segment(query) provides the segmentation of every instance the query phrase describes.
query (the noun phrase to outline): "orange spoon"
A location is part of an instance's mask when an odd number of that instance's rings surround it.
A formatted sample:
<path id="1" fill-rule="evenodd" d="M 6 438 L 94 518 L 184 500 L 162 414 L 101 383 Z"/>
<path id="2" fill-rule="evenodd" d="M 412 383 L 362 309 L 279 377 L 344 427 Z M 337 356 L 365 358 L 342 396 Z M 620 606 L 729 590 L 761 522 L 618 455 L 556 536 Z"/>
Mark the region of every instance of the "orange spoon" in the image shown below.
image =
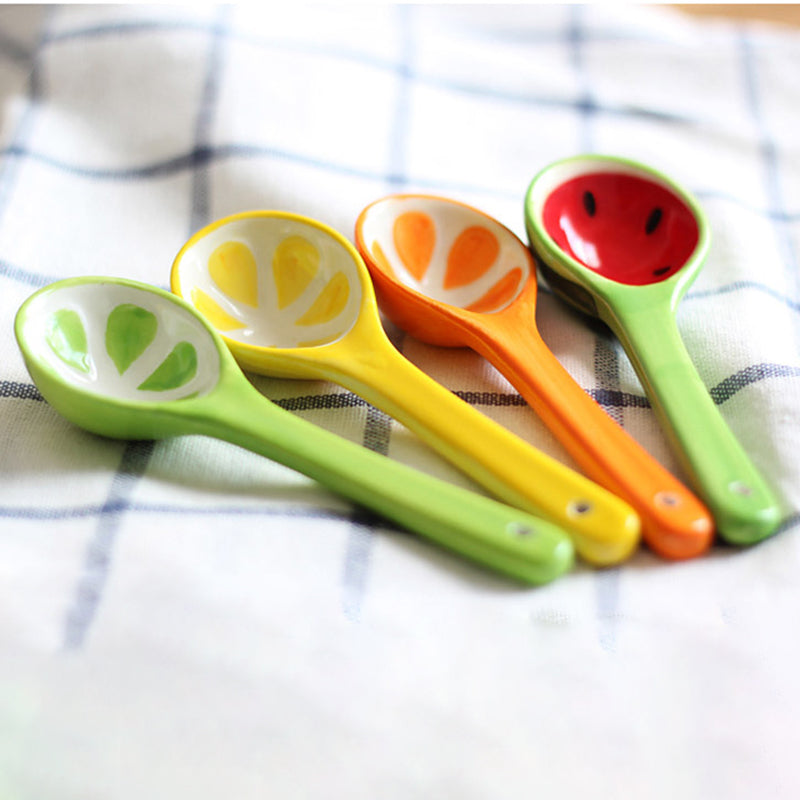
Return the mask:
<path id="1" fill-rule="evenodd" d="M 357 247 L 371 272 L 380 306 L 390 319 L 413 336 L 428 343 L 445 346 L 467 346 L 484 356 L 508 379 L 570 453 L 588 476 L 630 503 L 642 518 L 643 538 L 654 551 L 667 558 L 680 559 L 698 556 L 710 546 L 715 531 L 711 515 L 701 501 L 650 455 L 577 384 L 545 344 L 535 324 L 536 284 L 534 263 L 529 249 L 508 229 L 475 208 L 447 199 L 423 195 L 392 195 L 368 205 L 358 217 L 355 233 Z"/>

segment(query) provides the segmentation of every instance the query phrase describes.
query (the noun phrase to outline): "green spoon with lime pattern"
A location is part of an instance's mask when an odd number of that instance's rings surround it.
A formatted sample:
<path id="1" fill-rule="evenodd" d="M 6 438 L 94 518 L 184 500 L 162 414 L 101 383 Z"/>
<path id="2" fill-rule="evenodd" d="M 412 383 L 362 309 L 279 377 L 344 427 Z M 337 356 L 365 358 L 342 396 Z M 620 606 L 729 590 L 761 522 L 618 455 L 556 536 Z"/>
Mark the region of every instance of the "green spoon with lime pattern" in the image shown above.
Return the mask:
<path id="1" fill-rule="evenodd" d="M 28 298 L 16 314 L 15 334 L 30 374 L 46 401 L 67 419 L 92 433 L 120 439 L 158 439 L 187 434 L 209 435 L 246 448 L 306 474 L 337 493 L 488 568 L 530 584 L 548 583 L 572 567 L 574 552 L 569 536 L 554 524 L 427 475 L 357 445 L 301 419 L 271 403 L 251 385 L 214 329 L 187 303 L 175 295 L 147 285 L 123 279 L 87 277 L 53 283 Z"/>

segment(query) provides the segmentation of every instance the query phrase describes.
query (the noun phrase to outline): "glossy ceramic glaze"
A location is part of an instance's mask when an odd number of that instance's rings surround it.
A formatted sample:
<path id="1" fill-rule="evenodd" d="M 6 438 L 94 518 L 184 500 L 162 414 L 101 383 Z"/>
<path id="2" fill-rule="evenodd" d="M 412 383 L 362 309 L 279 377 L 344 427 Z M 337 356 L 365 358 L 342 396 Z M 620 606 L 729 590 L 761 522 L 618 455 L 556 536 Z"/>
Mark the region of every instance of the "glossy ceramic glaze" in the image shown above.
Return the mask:
<path id="1" fill-rule="evenodd" d="M 546 583 L 570 569 L 573 551 L 568 535 L 553 524 L 424 475 L 316 427 L 275 406 L 255 390 L 237 366 L 221 339 L 202 317 L 178 297 L 146 285 L 114 278 L 84 278 L 59 282 L 37 292 L 24 303 L 16 316 L 15 333 L 29 372 L 45 399 L 69 420 L 93 433 L 124 439 L 158 439 L 183 434 L 203 434 L 227 440 L 296 469 L 346 497 L 485 566 L 528 583 Z"/>
<path id="2" fill-rule="evenodd" d="M 544 421 L 588 476 L 630 503 L 641 517 L 644 538 L 654 550 L 669 558 L 687 558 L 705 552 L 713 539 L 713 523 L 705 506 L 635 442 L 569 375 L 543 341 L 536 327 L 535 312 L 537 287 L 531 251 L 507 228 L 479 210 L 449 199 L 424 195 L 392 195 L 374 202 L 362 211 L 356 225 L 356 243 L 373 276 L 381 309 L 408 333 L 431 344 L 472 347 L 500 370 Z M 564 205 L 572 205 L 573 198 L 565 195 Z"/>
<path id="3" fill-rule="evenodd" d="M 531 245 L 552 288 L 568 301 L 605 321 L 621 340 L 694 488 L 711 510 L 721 537 L 733 543 L 745 544 L 761 540 L 775 531 L 782 517 L 777 499 L 734 437 L 693 366 L 674 321 L 677 306 L 704 263 L 710 243 L 709 226 L 702 208 L 687 191 L 658 171 L 630 160 L 601 156 L 583 156 L 558 162 L 541 171 L 530 184 L 525 203 L 525 219 Z"/>
<path id="4" fill-rule="evenodd" d="M 627 503 L 521 440 L 429 378 L 397 352 L 382 329 L 370 277 L 358 252 L 340 233 L 312 219 L 278 211 L 254 211 L 222 219 L 201 230 L 182 248 L 173 265 L 171 283 L 173 291 L 187 299 L 217 327 L 241 366 L 260 374 L 329 380 L 341 384 L 407 426 L 488 491 L 513 505 L 544 516 L 572 531 L 579 554 L 593 563 L 614 563 L 629 556 L 638 542 L 640 521 Z"/>

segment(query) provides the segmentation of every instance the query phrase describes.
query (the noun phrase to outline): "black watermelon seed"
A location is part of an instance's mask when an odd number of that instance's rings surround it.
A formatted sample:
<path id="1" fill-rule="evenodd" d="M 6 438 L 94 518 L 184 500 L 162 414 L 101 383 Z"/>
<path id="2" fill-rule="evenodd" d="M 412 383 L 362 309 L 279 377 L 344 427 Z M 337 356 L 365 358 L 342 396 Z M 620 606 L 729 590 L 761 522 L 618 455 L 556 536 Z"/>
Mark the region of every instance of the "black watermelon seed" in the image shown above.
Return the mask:
<path id="1" fill-rule="evenodd" d="M 645 226 L 645 231 L 648 235 L 653 233 L 656 229 L 661 221 L 663 212 L 661 208 L 657 207 L 651 211 Z"/>
<path id="2" fill-rule="evenodd" d="M 586 211 L 589 215 L 593 217 L 596 212 L 596 201 L 594 196 L 591 191 L 585 191 L 583 194 L 583 204 Z"/>
<path id="3" fill-rule="evenodd" d="M 653 270 L 653 274 L 656 276 L 660 276 L 665 274 L 669 272 L 672 268 L 671 266 L 665 266 L 660 268 Z"/>

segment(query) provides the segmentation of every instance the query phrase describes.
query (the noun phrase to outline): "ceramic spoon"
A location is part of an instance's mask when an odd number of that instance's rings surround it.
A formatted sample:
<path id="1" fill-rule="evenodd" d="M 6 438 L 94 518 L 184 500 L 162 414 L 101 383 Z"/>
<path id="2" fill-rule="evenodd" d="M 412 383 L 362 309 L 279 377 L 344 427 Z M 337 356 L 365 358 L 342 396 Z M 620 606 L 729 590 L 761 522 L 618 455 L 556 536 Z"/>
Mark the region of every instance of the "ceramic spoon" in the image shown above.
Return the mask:
<path id="1" fill-rule="evenodd" d="M 250 384 L 215 331 L 184 300 L 162 290 L 122 279 L 82 278 L 57 282 L 29 297 L 17 314 L 15 330 L 28 370 L 45 399 L 66 418 L 89 431 L 106 436 L 127 439 L 157 439 L 185 434 L 201 434 L 219 438 L 253 451 L 306 474 L 336 492 L 460 554 L 494 570 L 531 584 L 547 583 L 570 568 L 573 550 L 569 537 L 554 524 L 431 477 L 361 447 L 301 419 L 271 403 Z"/>
<path id="2" fill-rule="evenodd" d="M 419 371 L 392 346 L 382 328 L 368 272 L 354 247 L 335 230 L 307 218 L 274 210 L 240 214 L 220 220 L 197 233 L 177 255 L 170 280 L 173 291 L 187 299 L 218 329 L 240 365 L 251 371 L 272 376 L 331 380 L 345 386 L 408 427 L 493 494 L 515 506 L 546 517 L 570 531 L 579 554 L 595 564 L 615 563 L 629 556 L 638 541 L 639 519 L 628 504 L 518 438 Z"/>
<path id="3" fill-rule="evenodd" d="M 448 199 L 419 195 L 393 195 L 371 204 L 360 214 L 356 226 L 356 243 L 372 274 L 381 310 L 413 336 L 431 344 L 471 347 L 495 365 L 534 409 L 589 477 L 625 499 L 641 515 L 644 538 L 655 551 L 670 558 L 694 557 L 708 548 L 713 536 L 713 523 L 705 506 L 614 422 L 571 377 L 544 343 L 536 327 L 535 308 L 537 289 L 533 260 L 527 247 L 508 229 L 476 209 Z"/>
<path id="4" fill-rule="evenodd" d="M 749 544 L 772 534 L 780 522 L 780 505 L 724 421 L 694 367 L 679 334 L 675 319 L 677 305 L 700 269 L 709 247 L 709 228 L 703 211 L 689 194 L 665 176 L 641 164 L 611 157 L 583 156 L 558 162 L 541 171 L 530 184 L 525 203 L 526 225 L 533 249 L 552 288 L 584 311 L 602 318 L 620 339 L 696 490 L 711 510 L 721 537 L 732 543 Z"/>

